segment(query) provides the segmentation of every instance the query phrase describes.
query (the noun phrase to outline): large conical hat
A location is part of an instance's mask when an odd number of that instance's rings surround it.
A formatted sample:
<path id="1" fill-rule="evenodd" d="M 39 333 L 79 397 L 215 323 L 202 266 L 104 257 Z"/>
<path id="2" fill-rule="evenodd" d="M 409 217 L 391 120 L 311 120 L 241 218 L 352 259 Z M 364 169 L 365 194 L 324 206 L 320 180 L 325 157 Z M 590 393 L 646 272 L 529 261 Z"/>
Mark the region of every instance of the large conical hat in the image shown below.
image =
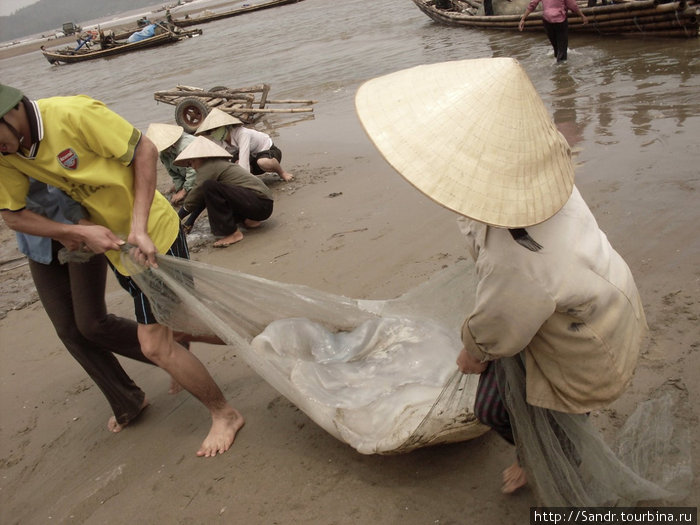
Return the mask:
<path id="1" fill-rule="evenodd" d="M 567 201 L 573 188 L 574 171 L 568 143 L 556 128 L 535 88 L 518 62 L 511 58 L 486 58 L 424 65 L 400 71 L 370 80 L 360 87 L 356 96 L 356 109 L 364 129 L 386 160 L 415 187 L 442 205 L 462 215 L 494 226 L 514 228 L 537 224 L 554 215 Z"/>
<path id="2" fill-rule="evenodd" d="M 159 152 L 163 151 L 174 144 L 183 134 L 184 130 L 181 126 L 161 123 L 151 123 L 146 132 L 146 136 L 155 144 Z"/>
<path id="3" fill-rule="evenodd" d="M 232 158 L 231 154 L 208 138 L 202 136 L 198 136 L 174 159 L 174 164 L 180 166 L 185 166 L 188 160 L 200 158 Z"/>
<path id="4" fill-rule="evenodd" d="M 243 122 L 236 117 L 216 108 L 213 108 L 199 126 L 194 134 L 197 135 L 223 126 L 241 124 Z"/>

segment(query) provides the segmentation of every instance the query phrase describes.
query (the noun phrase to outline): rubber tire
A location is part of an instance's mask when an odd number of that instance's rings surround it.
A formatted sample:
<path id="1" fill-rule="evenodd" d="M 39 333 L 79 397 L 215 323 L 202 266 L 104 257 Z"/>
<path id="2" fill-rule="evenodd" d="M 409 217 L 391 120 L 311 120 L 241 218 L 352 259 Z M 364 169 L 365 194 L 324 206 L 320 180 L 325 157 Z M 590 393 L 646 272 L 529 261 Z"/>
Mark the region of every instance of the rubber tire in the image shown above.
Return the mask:
<path id="1" fill-rule="evenodd" d="M 183 127 L 184 131 L 190 134 L 194 134 L 197 129 L 209 112 L 209 108 L 201 99 L 194 97 L 186 97 L 177 104 L 175 111 L 175 119 L 177 124 Z"/>

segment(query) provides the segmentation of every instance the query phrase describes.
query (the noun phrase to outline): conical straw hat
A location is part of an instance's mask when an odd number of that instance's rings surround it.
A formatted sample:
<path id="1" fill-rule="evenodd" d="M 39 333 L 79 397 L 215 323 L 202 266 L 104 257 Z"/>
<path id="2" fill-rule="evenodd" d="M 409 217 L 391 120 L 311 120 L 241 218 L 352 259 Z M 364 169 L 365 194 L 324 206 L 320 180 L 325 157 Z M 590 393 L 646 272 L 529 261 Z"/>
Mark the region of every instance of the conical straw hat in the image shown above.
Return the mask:
<path id="1" fill-rule="evenodd" d="M 512 58 L 488 58 L 423 65 L 370 80 L 360 87 L 356 96 L 356 109 L 364 129 L 384 157 L 399 173 L 419 190 L 445 207 L 475 220 L 495 226 L 514 228 L 537 224 L 554 215 L 567 201 L 573 188 L 574 171 L 567 142 L 554 125 L 541 99 L 520 64 Z"/>
<path id="2" fill-rule="evenodd" d="M 146 132 L 146 136 L 155 144 L 159 152 L 163 151 L 174 144 L 183 134 L 184 130 L 182 126 L 158 123 L 151 123 Z"/>
<path id="3" fill-rule="evenodd" d="M 213 108 L 199 126 L 194 135 L 198 135 L 207 131 L 215 129 L 224 126 L 231 125 L 242 124 L 242 121 L 235 117 L 216 108 Z"/>
<path id="4" fill-rule="evenodd" d="M 203 136 L 199 136 L 194 139 L 176 158 L 173 162 L 175 165 L 182 166 L 187 164 L 186 160 L 201 158 L 229 158 L 233 156 L 223 148 L 218 145 L 211 140 Z"/>

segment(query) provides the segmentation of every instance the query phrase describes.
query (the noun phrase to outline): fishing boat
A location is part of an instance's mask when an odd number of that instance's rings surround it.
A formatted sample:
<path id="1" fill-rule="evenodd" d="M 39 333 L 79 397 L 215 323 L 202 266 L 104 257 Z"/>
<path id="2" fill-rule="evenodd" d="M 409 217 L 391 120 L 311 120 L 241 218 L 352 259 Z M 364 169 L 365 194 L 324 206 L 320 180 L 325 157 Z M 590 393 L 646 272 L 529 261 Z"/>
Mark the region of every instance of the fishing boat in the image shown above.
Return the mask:
<path id="1" fill-rule="evenodd" d="M 602 35 L 640 35 L 689 38 L 698 37 L 698 21 L 700 17 L 700 0 L 625 0 L 588 7 L 588 1 L 576 0 L 588 22 L 585 26 L 581 17 L 570 13 L 568 20 L 570 33 L 594 33 Z M 517 31 L 525 5 L 520 12 L 511 14 L 496 14 L 486 17 L 481 0 L 412 0 L 420 10 L 433 20 L 442 24 L 470 28 L 479 28 Z M 542 15 L 541 6 L 525 20 L 524 31 L 542 31 Z M 498 13 L 498 0 L 493 1 L 494 12 Z"/>
<path id="2" fill-rule="evenodd" d="M 44 56 L 51 64 L 64 63 L 72 63 L 114 56 L 148 48 L 174 43 L 186 38 L 201 35 L 202 29 L 176 32 L 167 31 L 142 40 L 131 42 L 122 42 L 112 39 L 102 37 L 99 42 L 90 46 L 86 45 L 78 48 L 68 48 L 53 50 L 41 49 Z"/>
<path id="3" fill-rule="evenodd" d="M 173 24 L 179 27 L 188 27 L 193 25 L 197 25 L 252 12 L 299 2 L 303 0 L 273 0 L 263 3 L 248 5 L 236 9 L 218 12 L 206 13 L 196 17 L 176 19 L 168 20 Z"/>

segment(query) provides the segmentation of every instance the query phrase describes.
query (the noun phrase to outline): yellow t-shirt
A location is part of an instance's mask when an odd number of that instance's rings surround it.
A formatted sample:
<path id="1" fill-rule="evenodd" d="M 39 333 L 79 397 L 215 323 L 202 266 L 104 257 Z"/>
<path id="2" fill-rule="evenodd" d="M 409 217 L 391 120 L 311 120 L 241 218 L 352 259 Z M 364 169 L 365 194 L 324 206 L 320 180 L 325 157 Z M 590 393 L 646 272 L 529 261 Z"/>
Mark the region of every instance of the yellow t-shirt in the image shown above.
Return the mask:
<path id="1" fill-rule="evenodd" d="M 125 240 L 130 230 L 134 200 L 134 173 L 131 164 L 141 133 L 124 119 L 109 109 L 102 103 L 84 95 L 66 97 L 59 97 L 37 100 L 43 134 L 36 156 L 30 159 L 14 154 L 0 157 L 0 209 L 19 210 L 24 208 L 30 177 L 61 189 L 88 211 L 90 220 L 106 227 Z M 148 232 L 158 251 L 162 254 L 169 249 L 179 233 L 179 222 L 177 214 L 165 197 L 156 191 L 152 202 L 148 223 Z M 126 268 L 121 264 L 119 251 L 110 251 L 105 254 L 121 274 L 128 275 Z"/>

